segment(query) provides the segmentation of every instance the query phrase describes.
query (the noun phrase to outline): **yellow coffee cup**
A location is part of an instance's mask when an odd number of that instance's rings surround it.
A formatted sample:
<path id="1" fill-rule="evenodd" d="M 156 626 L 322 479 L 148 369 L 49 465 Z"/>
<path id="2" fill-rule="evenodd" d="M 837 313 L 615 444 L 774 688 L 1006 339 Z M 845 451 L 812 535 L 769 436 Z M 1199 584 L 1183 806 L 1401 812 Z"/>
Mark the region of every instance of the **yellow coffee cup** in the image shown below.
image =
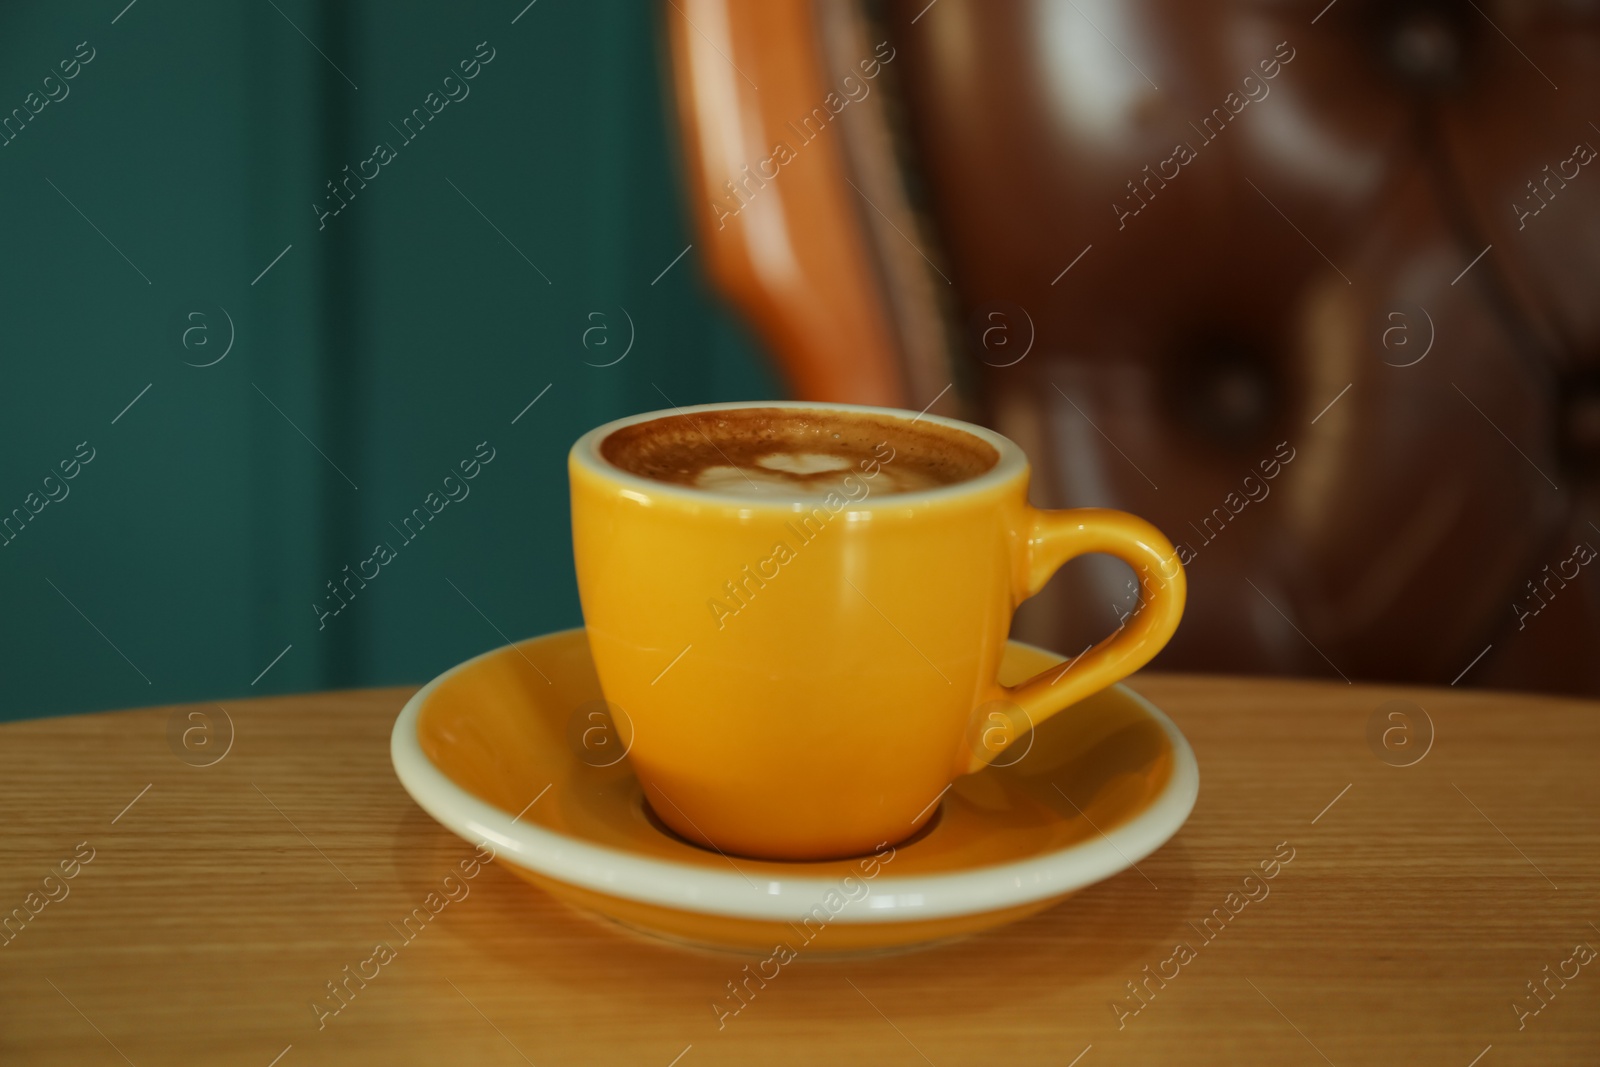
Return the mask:
<path id="1" fill-rule="evenodd" d="M 951 780 L 985 766 L 1034 725 L 1135 671 L 1155 655 L 1175 631 L 1185 602 L 1185 578 L 1172 544 L 1148 522 L 1108 509 L 1038 510 L 1026 503 L 1030 468 L 1020 447 L 990 430 L 938 416 L 855 405 L 777 402 L 704 405 L 628 417 L 597 428 L 577 440 L 569 455 L 575 562 L 589 644 L 604 695 L 626 718 L 633 737 L 628 758 L 656 817 L 690 840 L 732 855 L 802 860 L 850 856 L 908 837 L 930 819 Z M 864 458 L 850 488 L 803 504 L 753 493 L 715 492 L 631 473 L 608 460 L 602 448 L 613 433 L 660 420 L 708 420 L 752 408 L 880 420 L 912 430 L 932 424 L 994 454 L 993 466 L 966 480 L 908 492 L 882 492 L 883 472 Z M 1069 559 L 1088 553 L 1107 553 L 1127 562 L 1140 578 L 1141 605 L 1118 631 L 1075 659 L 1010 688 L 995 678 L 1014 611 Z"/>

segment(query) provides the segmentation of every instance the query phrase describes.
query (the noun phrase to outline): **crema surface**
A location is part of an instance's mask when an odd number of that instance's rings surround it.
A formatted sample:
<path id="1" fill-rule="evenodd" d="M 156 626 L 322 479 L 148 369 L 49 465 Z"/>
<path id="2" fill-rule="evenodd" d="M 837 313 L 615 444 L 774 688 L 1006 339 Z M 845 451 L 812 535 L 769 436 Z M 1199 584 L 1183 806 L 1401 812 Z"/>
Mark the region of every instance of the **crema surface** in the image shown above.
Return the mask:
<path id="1" fill-rule="evenodd" d="M 601 457 L 621 470 L 646 478 L 720 494 L 807 500 L 838 492 L 857 500 L 865 483 L 874 495 L 914 492 L 969 480 L 991 469 L 999 459 L 996 449 L 977 437 L 938 424 L 871 414 L 792 408 L 753 408 L 677 414 L 622 428 L 601 442 Z"/>

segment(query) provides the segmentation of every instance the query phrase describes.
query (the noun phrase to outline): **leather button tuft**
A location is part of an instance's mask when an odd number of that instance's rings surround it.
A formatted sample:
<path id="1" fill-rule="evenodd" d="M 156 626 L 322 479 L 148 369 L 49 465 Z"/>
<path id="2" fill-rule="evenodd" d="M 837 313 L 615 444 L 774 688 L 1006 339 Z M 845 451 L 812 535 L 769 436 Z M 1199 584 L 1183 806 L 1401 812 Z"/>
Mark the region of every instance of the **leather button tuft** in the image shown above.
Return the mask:
<path id="1" fill-rule="evenodd" d="M 1269 366 L 1250 345 L 1214 338 L 1186 351 L 1175 364 L 1175 391 L 1171 394 L 1176 412 L 1183 421 L 1203 435 L 1225 445 L 1243 445 L 1265 432 L 1278 406 L 1279 391 Z"/>
<path id="2" fill-rule="evenodd" d="M 1383 41 L 1388 65 L 1406 81 L 1428 87 L 1443 87 L 1459 82 L 1464 67 L 1468 30 L 1460 13 L 1452 7 L 1431 4 L 1419 5 L 1402 5 L 1391 16 Z"/>
<path id="3" fill-rule="evenodd" d="M 1600 474 L 1600 378 L 1588 377 L 1579 382 L 1571 383 L 1563 391 L 1563 410 L 1561 414 L 1562 448 L 1567 465 L 1582 474 L 1591 476 Z"/>

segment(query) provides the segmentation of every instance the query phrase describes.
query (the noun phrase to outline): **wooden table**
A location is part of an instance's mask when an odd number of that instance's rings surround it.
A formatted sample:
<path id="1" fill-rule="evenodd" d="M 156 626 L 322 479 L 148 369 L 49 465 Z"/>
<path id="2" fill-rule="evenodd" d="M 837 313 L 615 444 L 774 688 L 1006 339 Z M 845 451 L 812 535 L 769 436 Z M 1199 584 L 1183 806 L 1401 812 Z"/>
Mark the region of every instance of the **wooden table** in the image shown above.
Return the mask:
<path id="1" fill-rule="evenodd" d="M 1199 805 L 1172 843 L 1130 870 L 1023 924 L 928 951 L 849 962 L 799 961 L 719 1032 L 711 1005 L 746 961 L 649 942 L 566 909 L 502 870 L 490 867 L 320 1031 L 312 1003 L 472 851 L 413 805 L 390 771 L 387 734 L 408 691 L 383 690 L 228 703 L 233 745 L 211 766 L 189 766 L 223 751 L 226 723 L 217 705 L 75 716 L 0 727 L 0 910 L 56 894 L 0 948 L 0 1064 L 412 1064 L 837 1064 L 1305 1064 L 1600 1064 L 1600 962 L 1575 963 L 1575 945 L 1600 946 L 1600 716 L 1594 703 L 1486 693 L 1148 675 L 1134 685 L 1168 711 L 1194 744 L 1203 774 Z M 1426 751 L 1420 715 L 1386 747 L 1367 738 L 1373 712 L 1396 698 L 1424 707 L 1437 735 Z M 1241 906 L 1247 875 L 1287 843 L 1293 854 L 1261 898 Z M 209 712 L 213 755 L 200 758 L 180 743 L 181 730 L 208 728 L 187 711 Z M 1190 924 L 1231 903 L 1240 910 L 1207 942 Z M 1194 951 L 1185 964 L 1168 963 L 1179 940 Z M 1527 982 L 1547 981 L 1546 1003 L 1532 999 Z"/>

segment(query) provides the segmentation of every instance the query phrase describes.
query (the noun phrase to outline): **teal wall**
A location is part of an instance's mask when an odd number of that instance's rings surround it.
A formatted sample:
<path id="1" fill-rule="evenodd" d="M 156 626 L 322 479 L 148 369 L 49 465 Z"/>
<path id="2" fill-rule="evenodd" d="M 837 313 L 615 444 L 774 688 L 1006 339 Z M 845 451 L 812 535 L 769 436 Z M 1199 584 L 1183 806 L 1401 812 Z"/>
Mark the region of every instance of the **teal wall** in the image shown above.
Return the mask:
<path id="1" fill-rule="evenodd" d="M 48 102 L 0 148 L 0 197 L 6 205 L 0 288 L 0 515 L 21 509 L 0 552 L 0 719 L 339 687 L 420 682 L 480 649 L 581 621 L 571 563 L 564 452 L 584 429 L 618 415 L 680 403 L 777 396 L 780 387 L 747 334 L 707 293 L 697 248 L 651 284 L 690 241 L 655 3 L 538 0 L 513 23 L 525 1 L 436 5 L 257 0 L 217 3 L 99 0 L 10 6 L 0 15 L 0 114 Z M 495 457 L 408 543 L 394 529 L 486 440 Z M 485 41 L 494 56 L 409 143 L 394 128 Z M 381 141 L 395 154 L 342 210 L 318 222 L 329 180 L 361 168 Z M 381 541 L 396 553 L 339 613 L 325 583 L 361 566 Z M 94 56 L 70 81 L 43 80 L 86 41 Z"/>

